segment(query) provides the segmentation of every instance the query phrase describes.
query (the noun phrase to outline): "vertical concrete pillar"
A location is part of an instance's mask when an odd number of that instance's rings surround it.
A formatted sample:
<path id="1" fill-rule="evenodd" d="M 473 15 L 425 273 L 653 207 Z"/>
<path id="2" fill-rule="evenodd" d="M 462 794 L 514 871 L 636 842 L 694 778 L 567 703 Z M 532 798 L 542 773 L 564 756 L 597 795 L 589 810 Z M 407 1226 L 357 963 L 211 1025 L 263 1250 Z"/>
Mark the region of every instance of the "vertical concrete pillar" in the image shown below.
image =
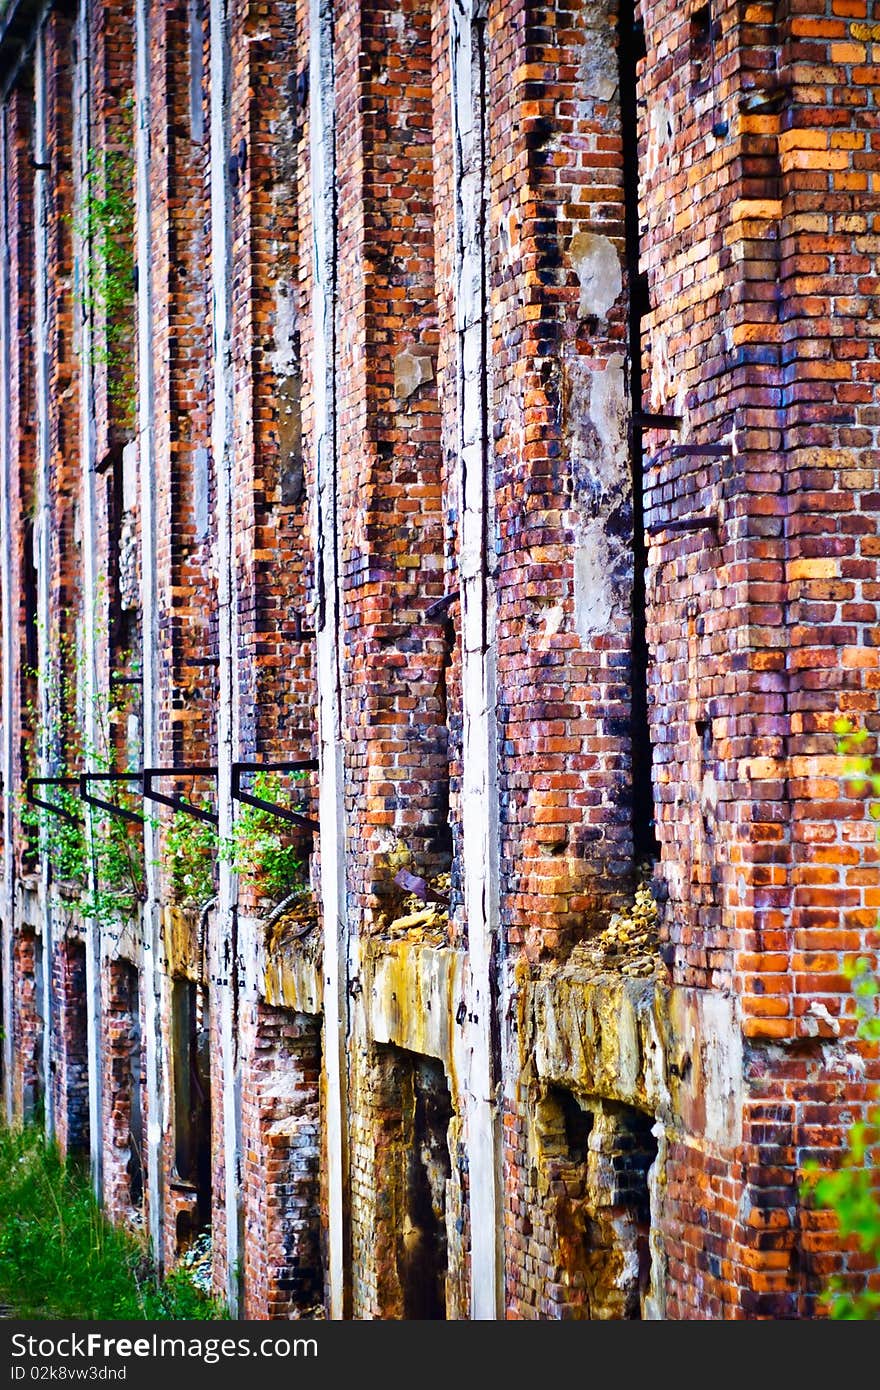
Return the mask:
<path id="1" fill-rule="evenodd" d="M 87 770 L 94 771 L 93 751 L 97 744 L 95 708 L 98 691 L 96 613 L 97 576 L 96 571 L 95 463 L 92 355 L 92 327 L 88 315 L 79 315 L 81 508 L 84 675 L 83 731 Z M 100 1201 L 103 1183 L 101 1021 L 101 928 L 98 919 L 86 919 L 86 999 L 89 1100 L 90 1163 L 93 1185 Z M 79 206 L 89 169 L 90 131 L 90 46 L 89 0 L 81 0 L 76 29 L 76 72 L 74 86 L 73 164 L 75 206 Z M 88 300 L 89 246 L 79 244 L 75 249 L 82 302 Z M 94 826 L 90 808 L 84 807 L 89 838 L 94 833 Z"/>
<path id="2" fill-rule="evenodd" d="M 8 843 L 7 878 L 10 914 L 12 1038 L 12 1115 L 18 1115 L 24 1098 L 25 1069 L 16 1040 L 22 1001 L 16 983 L 18 944 L 23 898 L 19 896 L 19 880 L 25 857 L 20 813 L 22 725 L 21 710 L 35 695 L 33 680 L 26 673 L 31 636 L 28 573 L 25 550 L 31 528 L 21 523 L 34 504 L 35 435 L 32 333 L 34 289 L 33 256 L 33 170 L 30 163 L 33 144 L 33 69 L 31 64 L 7 95 L 4 111 L 4 228 L 6 328 L 5 372 L 3 382 L 6 422 L 4 446 L 6 452 L 4 521 L 8 544 L 4 546 L 4 574 L 10 623 L 5 630 L 6 688 L 7 781 L 4 802 L 11 839 Z"/>
<path id="3" fill-rule="evenodd" d="M 38 30 L 34 59 L 34 256 L 35 260 L 34 343 L 36 386 L 36 518 L 34 530 L 35 561 L 38 579 L 37 606 L 38 632 L 38 709 L 40 728 L 36 752 L 36 764 L 38 776 L 53 775 L 48 727 L 51 715 L 47 680 L 49 668 L 50 594 L 49 588 L 51 527 L 49 394 L 47 333 L 49 284 L 48 273 L 47 187 L 45 25 Z M 42 953 L 44 1010 L 45 1132 L 50 1139 L 55 1131 L 51 1063 L 54 1008 L 52 998 L 54 942 L 52 905 L 49 896 L 49 862 L 46 855 L 41 855 L 39 869 L 40 914 L 44 948 Z"/>
<path id="4" fill-rule="evenodd" d="M 503 1316 L 503 1264 L 501 1240 L 499 1098 L 500 1060 L 493 1042 L 499 1028 L 497 1015 L 498 853 L 495 693 L 494 602 L 488 541 L 493 520 L 489 474 L 486 229 L 486 197 L 484 3 L 478 0 L 468 7 L 451 6 L 452 115 L 456 153 L 456 326 L 458 345 L 459 562 L 462 622 L 462 867 L 469 954 L 468 1044 L 471 1061 L 466 1077 L 471 1214 L 471 1312 L 474 1319 L 494 1320 Z"/>
<path id="5" fill-rule="evenodd" d="M 150 0 L 137 0 L 135 16 L 135 146 L 138 373 L 137 378 L 137 433 L 141 498 L 142 540 L 143 701 L 143 766 L 155 765 L 157 742 L 157 690 L 154 459 L 153 411 L 154 401 L 152 338 L 152 283 L 150 237 L 150 169 L 149 32 Z M 146 1142 L 149 1227 L 155 1261 L 161 1264 L 163 1256 L 163 1203 L 161 1158 L 163 1089 L 161 1069 L 161 1017 L 160 922 L 157 836 L 148 819 L 144 829 L 146 896 L 143 921 L 144 1038 L 148 1121 Z"/>
<path id="6" fill-rule="evenodd" d="M 15 874 L 14 827 L 12 796 L 14 782 L 13 691 L 13 549 L 10 476 L 11 461 L 9 384 L 11 376 L 10 343 L 8 188 L 8 131 L 5 105 L 0 114 L 0 605 L 2 684 L 0 711 L 0 777 L 4 794 L 2 800 L 3 836 L 3 877 L 0 904 L 0 977 L 2 981 L 3 1077 L 3 1108 L 8 1124 L 13 1120 L 13 1042 L 14 996 L 13 951 Z"/>
<path id="7" fill-rule="evenodd" d="M 228 166 L 230 93 L 229 17 L 225 0 L 210 0 L 210 156 L 211 266 L 214 338 L 212 354 L 213 394 L 212 446 L 217 484 L 219 676 L 217 804 L 220 836 L 229 837 L 232 831 L 231 768 L 238 745 L 236 697 L 236 628 L 234 602 L 232 512 L 232 485 L 234 454 L 233 380 L 231 340 L 231 214 Z M 227 861 L 221 859 L 219 870 L 217 991 L 220 1011 L 226 1231 L 227 1298 L 233 1317 L 239 1312 L 241 1288 L 240 1259 L 242 1211 L 240 1172 L 240 1086 L 236 1010 L 238 958 L 236 880 Z"/>
<path id="8" fill-rule="evenodd" d="M 339 1320 L 349 1313 L 347 1258 L 349 1215 L 347 1207 L 347 1140 L 348 929 L 346 900 L 343 730 L 339 595 L 339 552 L 337 528 L 337 459 L 335 393 L 336 235 L 335 192 L 335 104 L 332 0 L 311 0 L 309 15 L 310 168 L 313 242 L 312 304 L 313 443 L 315 466 L 313 517 L 317 580 L 316 651 L 317 662 L 320 778 L 319 804 L 323 946 L 328 1187 L 330 1316 Z"/>

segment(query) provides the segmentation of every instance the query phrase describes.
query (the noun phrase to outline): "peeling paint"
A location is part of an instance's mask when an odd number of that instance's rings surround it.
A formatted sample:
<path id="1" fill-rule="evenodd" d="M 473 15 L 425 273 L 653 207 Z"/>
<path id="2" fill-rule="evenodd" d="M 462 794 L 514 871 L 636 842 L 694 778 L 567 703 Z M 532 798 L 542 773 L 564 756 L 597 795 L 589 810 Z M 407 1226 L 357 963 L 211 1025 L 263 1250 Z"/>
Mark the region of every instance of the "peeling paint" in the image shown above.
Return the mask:
<path id="1" fill-rule="evenodd" d="M 622 292 L 622 273 L 619 255 L 612 241 L 607 236 L 586 232 L 580 232 L 573 236 L 569 245 L 569 256 L 580 283 L 579 317 L 583 318 L 592 316 L 604 319 Z"/>
<path id="2" fill-rule="evenodd" d="M 402 401 L 407 399 L 423 384 L 433 379 L 434 371 L 432 359 L 428 351 L 411 346 L 399 352 L 394 359 L 394 394 L 397 399 Z"/>

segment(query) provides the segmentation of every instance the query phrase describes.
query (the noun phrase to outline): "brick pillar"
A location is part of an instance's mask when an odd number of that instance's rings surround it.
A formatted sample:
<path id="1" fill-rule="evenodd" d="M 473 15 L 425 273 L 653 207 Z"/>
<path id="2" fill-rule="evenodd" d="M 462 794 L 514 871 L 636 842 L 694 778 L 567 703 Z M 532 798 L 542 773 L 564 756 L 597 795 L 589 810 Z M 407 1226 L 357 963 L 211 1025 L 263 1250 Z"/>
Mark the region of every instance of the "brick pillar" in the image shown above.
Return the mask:
<path id="1" fill-rule="evenodd" d="M 278 1319 L 314 1316 L 315 1308 L 324 1309 L 325 1287 L 322 1222 L 324 1214 L 321 1177 L 322 1149 L 320 1091 L 321 1054 L 319 1021 L 308 1016 L 259 1004 L 256 1009 L 256 1027 L 243 1112 L 245 1205 L 245 1317 L 261 1319 Z"/>
<path id="2" fill-rule="evenodd" d="M 53 1030 L 52 1047 L 53 1103 L 57 1141 L 63 1154 L 89 1153 L 89 1094 L 86 1001 L 86 947 L 82 941 L 72 936 L 62 936 L 55 948 L 53 967 Z"/>
<path id="3" fill-rule="evenodd" d="M 427 606 L 442 595 L 443 542 L 440 521 L 440 442 L 437 395 L 437 314 L 433 254 L 433 134 L 431 88 L 431 18 L 429 6 L 411 6 L 403 31 L 388 8 L 370 3 L 342 18 L 337 34 L 340 302 L 348 306 L 339 339 L 341 495 L 348 715 L 347 813 L 360 827 L 348 886 L 366 927 L 382 924 L 398 914 L 400 897 L 389 852 L 401 841 L 412 870 L 423 876 L 448 866 L 448 777 L 443 669 L 448 658 L 441 619 L 424 617 Z"/>
<path id="4" fill-rule="evenodd" d="M 30 330 L 33 317 L 34 271 L 32 135 L 33 109 L 33 72 L 29 67 L 6 102 L 7 238 L 9 261 L 9 300 L 10 372 L 7 386 L 9 430 L 12 451 L 9 461 L 9 508 L 14 524 L 14 561 L 10 572 L 12 617 L 17 638 L 12 650 L 10 726 L 14 740 L 15 782 L 10 791 L 23 790 L 27 758 L 31 756 L 32 732 L 23 721 L 23 712 L 36 698 L 36 682 L 31 673 L 37 662 L 36 600 L 32 526 L 26 525 L 35 503 L 36 406 L 33 349 Z M 13 802 L 13 828 L 17 875 L 33 868 L 33 858 L 27 853 L 28 837 L 22 833 L 18 799 Z"/>
<path id="5" fill-rule="evenodd" d="M 109 962 L 105 968 L 103 1009 L 104 1029 L 102 1060 L 104 1068 L 103 1101 L 104 1201 L 106 1209 L 114 1220 L 140 1220 L 145 1156 L 144 1147 L 144 1109 L 141 1018 L 137 966 L 122 958 Z"/>
<path id="6" fill-rule="evenodd" d="M 16 1065 L 13 1078 L 13 1094 L 14 1114 L 26 1122 L 36 1120 L 45 1104 L 43 1058 L 44 1034 L 43 972 L 42 941 L 35 933 L 19 928 L 15 940 L 13 979 L 8 986 L 15 991 L 14 1029 L 13 1042 Z"/>
<path id="7" fill-rule="evenodd" d="M 497 577 L 499 742 L 505 753 L 501 769 L 502 913 L 511 945 L 535 959 L 565 951 L 622 899 L 632 867 L 631 789 L 630 606 L 633 578 L 625 307 L 623 295 L 623 197 L 615 6 L 571 5 L 550 15 L 539 5 L 512 3 L 495 12 L 489 23 L 493 228 L 491 372 L 497 526 L 502 546 Z"/>
<path id="8" fill-rule="evenodd" d="M 81 560 L 75 534 L 75 511 L 80 495 L 79 432 L 79 378 L 74 329 L 75 317 L 73 247 L 73 69 L 72 26 L 69 20 L 53 11 L 45 27 L 44 67 L 46 96 L 44 157 L 49 166 L 46 188 L 46 313 L 48 438 L 46 444 L 49 483 L 48 506 L 51 519 L 48 586 L 49 601 L 47 646 L 50 664 L 40 679 L 50 681 L 50 713 L 55 723 L 64 726 L 56 746 L 62 756 L 65 742 L 71 745 L 68 758 L 80 766 L 73 687 L 77 617 L 82 622 L 80 605 L 90 599 L 81 594 L 79 568 Z"/>
<path id="9" fill-rule="evenodd" d="M 36 663 L 36 590 L 33 551 L 33 531 L 24 520 L 32 514 L 35 497 L 35 389 L 33 351 L 29 329 L 33 308 L 33 173 L 30 163 L 33 110 L 33 73 L 29 65 L 11 92 L 3 106 L 4 228 L 7 286 L 5 397 L 6 442 L 4 500 L 7 517 L 7 553 L 4 559 L 4 619 L 10 625 L 4 636 L 4 776 L 7 799 L 5 823 L 11 838 L 6 846 L 5 879 L 9 895 L 8 918 L 4 923 L 4 1026 L 9 1029 L 7 1095 L 11 1097 L 13 1115 L 21 1116 L 39 1083 L 35 1061 L 12 1044 L 20 1029 L 31 1030 L 34 982 L 30 981 L 31 949 L 18 942 L 17 881 L 24 872 L 33 872 L 33 859 L 19 814 L 32 738 L 23 729 L 22 712 L 37 694 L 29 668 Z M 24 1007 L 24 1022 L 17 1016 Z"/>
<path id="10" fill-rule="evenodd" d="M 156 8 L 150 30 L 151 183 L 155 412 L 157 623 L 160 680 L 158 761 L 165 764 L 206 764 L 214 760 L 216 734 L 212 710 L 216 699 L 216 609 L 212 579 L 213 484 L 208 449 L 208 414 L 204 375 L 209 348 L 208 291 L 202 276 L 207 248 L 204 210 L 207 151 L 200 84 L 193 94 L 193 66 L 200 56 L 202 29 L 191 30 L 188 5 L 172 2 Z M 177 783 L 180 794 L 214 795 L 211 780 L 203 780 Z"/>
<path id="11" fill-rule="evenodd" d="M 876 709 L 871 642 L 873 559 L 868 534 L 875 424 L 868 401 L 873 371 L 859 333 L 860 301 L 870 270 L 859 207 L 872 175 L 859 88 L 868 75 L 857 15 L 828 15 L 827 6 L 757 7 L 745 17 L 731 4 L 687 17 L 677 6 L 644 5 L 647 54 L 639 85 L 645 102 L 643 188 L 648 217 L 643 251 L 651 303 L 647 371 L 651 408 L 682 417 L 675 439 L 652 438 L 645 521 L 652 530 L 648 631 L 654 659 L 654 727 L 670 960 L 674 982 L 735 992 L 746 1046 L 742 1146 L 734 1151 L 677 1142 L 670 1151 L 666 1226 L 672 1280 L 669 1316 L 788 1317 L 813 1315 L 819 1276 L 846 1261 L 829 1251 L 823 1222 L 801 1209 L 801 1160 L 813 1151 L 826 1157 L 842 1143 L 848 1116 L 864 1104 L 865 1088 L 848 1086 L 852 1003 L 842 971 L 845 956 L 876 948 L 873 826 L 842 790 L 831 725 L 840 708 L 862 719 Z"/>
<path id="12" fill-rule="evenodd" d="M 210 350 L 209 287 L 204 275 L 209 233 L 205 213 L 208 156 L 203 79 L 204 22 L 187 3 L 168 3 L 150 9 L 148 65 L 150 125 L 150 276 L 153 386 L 152 535 L 144 540 L 153 547 L 156 599 L 151 612 L 153 631 L 143 637 L 156 643 L 156 689 L 148 693 L 155 713 L 152 756 L 157 765 L 181 767 L 216 763 L 217 623 L 214 548 L 216 535 L 214 474 L 209 451 L 209 399 L 205 376 Z M 198 941 L 200 903 L 172 917 L 175 889 L 166 835 L 173 813 L 161 810 L 158 842 L 161 864 L 155 884 L 163 923 L 162 978 L 159 991 L 164 1048 L 163 1085 L 173 1097 L 174 1073 L 171 1049 L 173 975 L 181 976 L 180 943 Z M 174 1122 L 163 1129 L 161 1159 L 165 1203 L 164 1258 L 171 1266 L 191 1236 L 192 1193 L 177 1180 Z M 161 790 L 199 801 L 215 801 L 215 778 L 202 776 L 163 781 Z M 207 959 L 194 945 L 185 968 L 195 983 L 207 987 Z M 223 1224 L 215 1211 L 214 1230 Z M 213 1185 L 215 1200 L 223 1185 Z"/>

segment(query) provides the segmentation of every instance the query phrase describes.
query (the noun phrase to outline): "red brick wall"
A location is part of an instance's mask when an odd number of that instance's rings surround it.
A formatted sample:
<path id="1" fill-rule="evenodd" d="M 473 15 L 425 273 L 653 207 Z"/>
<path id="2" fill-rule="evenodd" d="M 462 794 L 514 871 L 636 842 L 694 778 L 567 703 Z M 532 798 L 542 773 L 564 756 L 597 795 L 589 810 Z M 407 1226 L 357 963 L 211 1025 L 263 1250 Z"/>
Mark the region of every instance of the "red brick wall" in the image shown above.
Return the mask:
<path id="1" fill-rule="evenodd" d="M 89 1152 L 89 1134 L 86 980 L 86 947 L 83 941 L 65 934 L 57 943 L 54 951 L 52 975 L 52 1004 L 53 1030 L 51 1062 L 55 1134 L 63 1154 Z"/>
<path id="2" fill-rule="evenodd" d="M 314 1316 L 315 1307 L 323 1307 L 325 1290 L 322 1221 L 320 1076 L 321 1054 L 319 1021 L 305 1015 L 257 1004 L 254 1020 L 255 1035 L 250 1055 L 249 1082 L 243 1101 L 243 1169 L 245 1220 L 245 1317 L 260 1319 Z"/>
<path id="3" fill-rule="evenodd" d="M 488 186 L 464 194 L 453 122 L 448 6 L 368 0 L 336 7 L 335 56 L 338 319 L 335 380 L 348 921 L 351 1282 L 355 1317 L 407 1316 L 403 1200 L 418 1143 L 400 1097 L 442 1074 L 449 1080 L 446 1314 L 466 1315 L 481 1191 L 469 1202 L 469 1090 L 491 1104 L 491 1079 L 465 1071 L 470 983 L 439 1000 L 440 943 L 461 949 L 446 979 L 468 979 L 462 881 L 463 634 L 457 594 L 467 565 L 482 564 L 495 643 L 500 881 L 492 1047 L 503 1096 L 505 1314 L 513 1319 L 636 1315 L 602 1284 L 619 1248 L 604 1241 L 617 1209 L 641 1260 L 650 1199 L 655 1283 L 645 1306 L 671 1318 L 810 1318 L 827 1274 L 860 1275 L 860 1260 L 799 1194 L 806 1159 L 837 1156 L 880 1075 L 876 1051 L 858 1046 L 846 957 L 877 953 L 878 854 L 873 820 L 836 759 L 833 719 L 841 711 L 877 732 L 877 359 L 869 324 L 875 268 L 872 20 L 862 0 L 718 1 L 711 15 L 664 0 L 626 6 L 505 0 L 488 18 L 486 108 Z M 229 5 L 232 367 L 232 738 L 237 757 L 267 761 L 315 752 L 317 692 L 311 631 L 322 623 L 315 488 L 307 4 Z M 151 8 L 149 66 L 159 761 L 208 764 L 217 760 L 218 524 L 212 417 L 207 17 L 174 0 Z M 165 928 L 162 1083 L 169 1087 L 172 979 L 196 977 L 211 1001 L 214 1287 L 227 1287 L 226 1177 L 242 1197 L 244 1305 L 248 1317 L 298 1317 L 317 1301 L 315 1212 L 327 1228 L 316 1019 L 264 1003 L 265 906 L 247 882 L 229 920 Z M 60 6 L 46 24 L 52 659 L 87 605 L 79 534 L 82 369 L 75 335 L 72 29 Z M 17 618 L 12 729 L 22 748 L 35 738 L 25 646 L 25 521 L 35 502 L 33 74 L 25 67 L 6 102 L 10 293 L 11 602 Z M 107 576 L 106 617 L 128 555 L 126 622 L 98 643 L 99 684 L 140 641 L 138 506 L 119 521 L 120 453 L 133 428 L 108 389 L 98 314 L 93 410 L 97 459 L 96 569 Z M 115 960 L 102 973 L 105 1160 L 109 1209 L 128 1215 L 134 994 L 129 967 Z M 84 947 L 69 932 L 55 946 L 54 1100 L 63 1145 L 86 1140 Z M 655 1030 L 630 1085 L 618 954 L 600 934 L 632 898 L 639 856 L 657 834 L 659 923 L 633 997 Z M 96 6 L 91 60 L 95 153 L 127 147 L 134 35 L 130 5 Z M 489 307 L 484 362 L 461 358 L 458 241 L 468 217 L 486 217 Z M 471 551 L 463 555 L 462 385 L 485 369 L 487 509 Z M 16 947 L 17 1105 L 37 1087 L 39 1062 L 33 927 L 20 915 Z M 593 1026 L 620 1042 L 616 1070 L 554 1073 L 564 1020 L 546 1024 L 547 991 L 562 981 L 578 994 L 573 1043 L 602 1050 Z M 392 927 L 404 905 L 393 874 L 402 863 L 421 876 L 451 869 L 450 928 L 441 912 L 433 937 Z M 598 1120 L 587 1158 L 563 1152 L 550 1089 L 558 1084 Z M 645 1161 L 651 1133 L 659 1154 L 635 1215 L 615 1187 L 629 1135 Z M 177 1218 L 193 1198 L 175 1179 L 173 1125 L 162 1140 L 167 1262 L 178 1257 Z M 709 1056 L 730 1070 L 725 1123 L 710 1114 L 717 1080 L 687 1081 Z M 633 19 L 645 25 L 636 91 L 626 91 L 627 54 Z M 371 995 L 362 983 L 394 933 L 401 953 Z M 223 1091 L 240 1093 L 241 1153 L 229 1150 Z M 639 726 L 645 694 L 653 751 L 653 826 Z M 700 1055 L 679 1020 L 722 1018 Z M 632 302 L 645 293 L 640 362 L 633 362 Z M 637 156 L 641 194 L 627 219 L 624 190 Z M 221 1016 L 234 1016 L 224 1075 Z M 638 150 L 627 147 L 626 112 L 636 112 Z M 637 402 L 668 426 L 631 420 Z M 643 578 L 648 660 L 639 648 Z M 160 908 L 172 898 L 163 855 Z"/>
<path id="4" fill-rule="evenodd" d="M 72 226 L 73 204 L 73 60 L 70 21 L 53 13 L 45 30 L 46 123 L 44 156 L 50 166 L 46 206 L 46 265 L 48 439 L 45 446 L 48 463 L 49 488 L 48 505 L 52 522 L 47 583 L 51 597 L 46 636 L 50 677 L 50 721 L 60 723 L 66 718 L 72 728 L 73 690 L 64 684 L 74 681 L 76 620 L 82 599 L 77 578 L 78 558 L 75 533 L 75 509 L 80 489 L 80 416 L 78 376 L 75 353 Z M 76 759 L 76 731 L 70 738 Z M 53 737 L 53 752 L 62 752 Z M 41 671 L 41 680 L 47 679 L 48 671 Z"/>
<path id="5" fill-rule="evenodd" d="M 31 335 L 34 284 L 33 255 L 33 171 L 29 162 L 32 149 L 32 72 L 30 68 L 6 102 L 7 174 L 7 231 L 9 251 L 10 323 L 9 436 L 11 442 L 9 507 L 17 524 L 14 559 L 10 574 L 12 607 L 18 637 L 12 645 L 14 664 L 11 674 L 13 694 L 11 716 L 17 755 L 17 789 L 23 790 L 26 760 L 29 756 L 34 730 L 24 711 L 36 697 L 36 683 L 28 672 L 33 660 L 28 656 L 26 591 L 28 560 L 24 549 L 29 532 L 25 522 L 33 514 L 36 428 L 35 376 Z M 14 820 L 16 870 L 20 873 L 27 866 L 26 845 L 16 804 Z"/>
<path id="6" fill-rule="evenodd" d="M 14 1072 L 14 1103 L 16 1112 L 24 1119 L 35 1119 L 44 1103 L 43 1047 L 44 1009 L 42 1002 L 43 983 L 40 977 L 42 968 L 42 941 L 32 932 L 20 930 L 15 939 L 13 964 L 15 975 L 14 1052 L 17 1062 Z"/>
<path id="7" fill-rule="evenodd" d="M 604 917 L 631 873 L 630 787 L 629 600 L 632 581 L 629 465 L 624 432 L 625 305 L 619 290 L 602 313 L 583 314 L 574 256 L 578 236 L 607 237 L 606 258 L 620 257 L 623 233 L 621 148 L 615 62 L 615 15 L 612 7 L 554 9 L 515 3 L 496 10 L 489 22 L 491 113 L 491 338 L 493 466 L 500 552 L 497 573 L 502 911 L 507 941 L 534 960 L 558 953 Z M 579 571 L 599 597 L 579 597 Z"/>
<path id="8" fill-rule="evenodd" d="M 105 975 L 103 1045 L 104 1082 L 103 1086 L 104 1202 L 110 1214 L 118 1220 L 139 1220 L 145 1168 L 144 1079 L 142 1064 L 142 1030 L 137 967 L 123 958 L 108 963 Z"/>

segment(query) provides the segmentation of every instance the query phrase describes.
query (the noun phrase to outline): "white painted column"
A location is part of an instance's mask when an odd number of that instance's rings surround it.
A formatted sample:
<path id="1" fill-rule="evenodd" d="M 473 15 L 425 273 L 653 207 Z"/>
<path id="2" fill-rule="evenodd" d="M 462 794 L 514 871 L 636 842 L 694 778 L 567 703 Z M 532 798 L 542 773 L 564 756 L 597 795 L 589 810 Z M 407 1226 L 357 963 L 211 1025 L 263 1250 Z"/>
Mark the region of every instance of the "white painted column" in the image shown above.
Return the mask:
<path id="1" fill-rule="evenodd" d="M 13 1123 L 14 952 L 15 868 L 13 793 L 15 770 L 13 726 L 13 667 L 18 623 L 13 620 L 13 570 L 10 486 L 11 457 L 9 383 L 11 378 L 10 326 L 10 295 L 7 114 L 5 104 L 0 113 L 0 623 L 2 630 L 2 701 L 0 705 L 0 775 L 3 791 L 2 809 L 4 854 L 2 893 L 0 908 L 0 963 L 3 993 L 3 1106 L 7 1123 Z"/>
<path id="2" fill-rule="evenodd" d="M 231 304 L 232 256 L 231 232 L 232 204 L 229 182 L 231 77 L 229 23 L 225 0 L 210 0 L 211 265 L 214 325 L 213 355 L 214 409 L 212 424 L 212 446 L 217 482 L 219 677 L 217 799 L 220 836 L 226 838 L 232 833 L 231 767 L 238 745 L 237 621 L 235 607 L 233 514 L 234 416 Z M 231 1314 L 237 1316 L 241 1302 L 241 1277 L 243 1204 L 240 1165 L 241 1108 L 236 976 L 239 967 L 237 929 L 237 879 L 222 856 L 219 865 L 216 992 L 220 1008 L 227 1270 L 227 1298 Z"/>
<path id="3" fill-rule="evenodd" d="M 456 325 L 458 341 L 459 497 L 459 565 L 462 623 L 462 854 L 464 906 L 468 928 L 468 1011 L 466 1030 L 469 1064 L 465 1079 L 471 1210 L 471 1311 L 473 1319 L 494 1320 L 504 1317 L 501 1183 L 500 1064 L 492 1039 L 500 1033 L 494 954 L 498 931 L 498 792 L 496 756 L 494 596 L 491 569 L 493 519 L 488 412 L 489 388 L 486 216 L 488 171 L 485 144 L 485 0 L 472 0 L 467 8 L 451 3 L 452 112 L 456 155 Z"/>
<path id="4" fill-rule="evenodd" d="M 150 0 L 135 0 L 135 127 L 137 310 L 137 430 L 142 539 L 143 711 L 143 766 L 156 765 L 157 681 L 156 581 L 154 397 L 150 171 L 149 28 Z M 157 837 L 148 818 L 144 828 L 146 898 L 143 913 L 143 975 L 146 1085 L 148 1114 L 146 1175 L 150 1233 L 154 1256 L 160 1268 L 164 1258 L 163 1227 L 162 1133 L 165 1098 L 162 1072 L 161 995 L 162 988 L 160 911 L 158 898 Z"/>
<path id="5" fill-rule="evenodd" d="M 87 771 L 94 771 L 94 751 L 97 739 L 96 703 L 99 696 L 97 661 L 96 607 L 98 591 L 95 563 L 96 526 L 95 511 L 95 444 L 91 318 L 79 314 L 81 510 L 84 685 L 83 726 Z M 93 1186 L 99 1201 L 102 1195 L 103 1175 L 103 1104 L 101 966 L 101 925 L 97 919 L 84 920 L 86 936 L 87 1053 L 88 1057 L 90 1162 Z M 90 0 L 81 0 L 76 29 L 76 69 L 74 87 L 74 148 L 73 157 L 75 206 L 79 206 L 89 169 L 90 137 Z M 90 250 L 77 236 L 75 243 L 81 302 L 88 302 Z M 83 804 L 89 841 L 95 830 L 91 809 Z M 93 870 L 90 866 L 90 887 L 95 888 Z M 75 226 L 83 224 L 83 219 L 74 217 Z"/>
<path id="6" fill-rule="evenodd" d="M 346 901 L 342 658 L 341 647 L 339 545 L 337 525 L 337 458 L 335 393 L 336 237 L 335 176 L 335 101 L 332 0 L 311 0 L 309 16 L 310 70 L 310 169 L 313 236 L 312 298 L 313 444 L 316 475 L 311 509 L 317 582 L 316 644 L 319 740 L 319 832 L 323 923 L 324 1052 L 328 1175 L 330 1317 L 337 1320 L 349 1315 L 347 1254 L 349 1218 L 347 1191 L 348 1142 L 347 1087 L 348 983 L 348 930 Z"/>
<path id="7" fill-rule="evenodd" d="M 50 594 L 49 582 L 52 523 L 49 484 L 50 455 L 48 361 L 48 195 L 46 133 L 45 29 L 41 23 L 36 39 L 34 61 L 34 259 L 35 263 L 34 344 L 36 371 L 36 441 L 34 557 L 37 572 L 38 682 L 39 736 L 36 749 L 37 776 L 51 776 L 56 770 L 50 736 L 51 703 L 49 694 L 51 653 L 49 647 Z M 44 1039 L 43 1044 L 45 1125 L 47 1138 L 55 1132 L 54 1100 L 52 1084 L 53 1006 L 52 973 L 54 953 L 53 909 L 49 890 L 50 868 L 47 856 L 42 854 L 39 867 L 39 893 L 43 954 Z"/>

